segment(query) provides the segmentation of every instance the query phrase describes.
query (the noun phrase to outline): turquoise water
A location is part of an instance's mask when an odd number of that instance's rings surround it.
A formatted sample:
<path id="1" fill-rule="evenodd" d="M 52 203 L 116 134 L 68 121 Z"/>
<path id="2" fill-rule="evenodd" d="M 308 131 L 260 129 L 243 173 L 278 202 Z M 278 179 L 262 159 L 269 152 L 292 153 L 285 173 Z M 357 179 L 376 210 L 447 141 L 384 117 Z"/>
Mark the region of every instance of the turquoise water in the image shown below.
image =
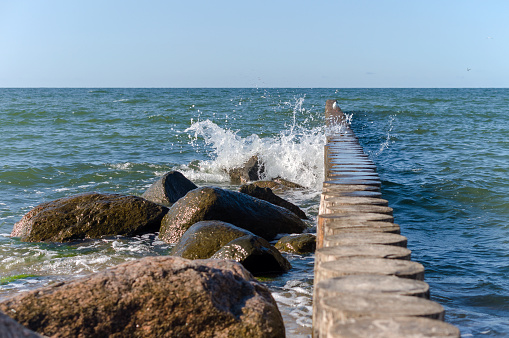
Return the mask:
<path id="1" fill-rule="evenodd" d="M 43 202 L 78 193 L 91 191 L 140 195 L 159 176 L 170 170 L 179 170 L 198 185 L 214 185 L 234 189 L 223 172 L 242 163 L 252 155 L 259 154 L 267 166 L 269 175 L 283 177 L 308 187 L 305 191 L 287 193 L 284 197 L 301 206 L 312 218 L 316 217 L 323 174 L 324 108 L 326 99 L 337 99 L 341 108 L 352 117 L 352 127 L 380 173 L 384 198 L 388 199 L 404 235 L 408 237 L 413 259 L 426 266 L 426 281 L 431 285 L 432 298 L 446 307 L 446 320 L 458 326 L 464 336 L 505 336 L 509 334 L 509 287 L 505 277 L 509 267 L 509 204 L 507 176 L 509 164 L 508 89 L 0 89 L 0 291 L 0 298 L 50 283 L 97 271 L 124 261 L 146 256 L 167 254 L 170 248 L 153 234 L 132 238 L 113 238 L 69 244 L 23 243 L 9 237 L 13 225 L 31 208 Z M 294 270 L 282 276 L 264 281 L 269 286 L 283 313 L 289 337 L 306 337 L 310 331 L 313 256 L 290 255 Z"/>

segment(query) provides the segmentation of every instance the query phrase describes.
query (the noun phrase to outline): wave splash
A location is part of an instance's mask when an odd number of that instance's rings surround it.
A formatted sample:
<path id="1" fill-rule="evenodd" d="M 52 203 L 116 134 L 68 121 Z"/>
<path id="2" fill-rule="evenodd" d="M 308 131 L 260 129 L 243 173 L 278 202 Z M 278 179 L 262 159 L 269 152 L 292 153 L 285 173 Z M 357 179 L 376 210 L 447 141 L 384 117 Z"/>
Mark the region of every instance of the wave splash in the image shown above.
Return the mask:
<path id="1" fill-rule="evenodd" d="M 241 166 L 256 154 L 265 167 L 265 171 L 262 175 L 262 179 L 268 179 L 280 177 L 310 188 L 320 188 L 323 181 L 323 152 L 325 141 L 325 127 L 306 127 L 306 121 L 298 124 L 296 116 L 302 104 L 302 100 L 296 103 L 294 110 L 293 123 L 284 130 L 272 136 L 264 137 L 254 134 L 242 138 L 237 131 L 222 127 L 208 119 L 192 123 L 190 127 L 185 130 L 191 138 L 190 144 L 196 148 L 205 145 L 211 149 L 209 156 L 211 160 L 201 161 L 194 172 L 185 172 L 192 178 L 207 181 L 225 181 L 229 180 L 227 173 L 230 169 Z"/>

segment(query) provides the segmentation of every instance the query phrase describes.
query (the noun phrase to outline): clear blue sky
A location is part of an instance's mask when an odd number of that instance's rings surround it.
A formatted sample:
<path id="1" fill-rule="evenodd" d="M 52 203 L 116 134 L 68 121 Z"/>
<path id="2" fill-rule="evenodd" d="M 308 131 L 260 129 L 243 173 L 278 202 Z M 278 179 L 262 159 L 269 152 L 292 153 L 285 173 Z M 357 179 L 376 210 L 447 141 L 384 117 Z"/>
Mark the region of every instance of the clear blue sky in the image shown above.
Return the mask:
<path id="1" fill-rule="evenodd" d="M 339 0 L 333 1 L 311 0 L 258 0 L 254 1 L 194 0 L 121 0 L 0 0 L 0 87 L 509 87 L 509 1 L 505 0 L 382 0 Z"/>

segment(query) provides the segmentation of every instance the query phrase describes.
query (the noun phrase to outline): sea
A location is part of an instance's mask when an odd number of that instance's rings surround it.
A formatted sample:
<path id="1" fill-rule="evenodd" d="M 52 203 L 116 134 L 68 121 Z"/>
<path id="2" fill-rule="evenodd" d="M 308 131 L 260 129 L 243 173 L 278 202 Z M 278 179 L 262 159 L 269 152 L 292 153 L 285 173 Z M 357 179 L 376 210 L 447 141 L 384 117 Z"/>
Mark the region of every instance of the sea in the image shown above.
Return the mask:
<path id="1" fill-rule="evenodd" d="M 446 307 L 446 321 L 459 327 L 463 337 L 504 337 L 509 335 L 509 89 L 436 89 L 252 88 L 114 89 L 110 88 L 14 89 L 0 88 L 0 300 L 36 288 L 100 271 L 123 262 L 147 256 L 168 255 L 172 247 L 151 234 L 131 238 L 115 237 L 69 243 L 25 243 L 10 236 L 14 224 L 32 208 L 44 202 L 85 192 L 94 192 L 140 195 L 156 180 L 167 172 L 178 170 L 200 187 L 209 185 L 235 190 L 239 187 L 230 183 L 227 170 L 241 165 L 253 155 L 258 155 L 265 164 L 267 178 L 278 176 L 302 185 L 305 189 L 286 191 L 282 196 L 301 207 L 310 217 L 311 232 L 316 221 L 323 178 L 323 149 L 326 134 L 324 112 L 326 99 L 335 99 L 351 121 L 351 125 L 365 151 L 376 165 L 382 181 L 382 194 L 394 211 L 395 220 L 408 240 L 413 259 L 426 267 L 425 279 L 430 285 L 432 299 Z M 259 278 L 270 290 L 283 316 L 288 337 L 310 337 L 314 255 L 285 254 L 293 267 L 287 274 Z"/>

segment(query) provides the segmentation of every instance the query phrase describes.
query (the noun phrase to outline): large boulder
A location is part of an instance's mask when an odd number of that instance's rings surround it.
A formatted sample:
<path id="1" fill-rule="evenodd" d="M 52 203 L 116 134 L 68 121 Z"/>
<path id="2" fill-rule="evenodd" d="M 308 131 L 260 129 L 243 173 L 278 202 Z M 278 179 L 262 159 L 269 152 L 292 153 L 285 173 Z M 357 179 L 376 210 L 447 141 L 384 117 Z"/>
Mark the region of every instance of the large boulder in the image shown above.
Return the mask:
<path id="1" fill-rule="evenodd" d="M 159 256 L 124 263 L 108 270 L 69 282 L 62 282 L 16 296 L 0 303 L 0 308 L 21 324 L 44 335 L 55 337 L 285 337 L 285 332 L 282 317 L 273 298 L 267 288 L 253 279 L 252 275 L 238 263 L 224 260 L 187 260 L 179 257 Z"/>
<path id="2" fill-rule="evenodd" d="M 252 273 L 256 275 L 287 272 L 291 267 L 290 263 L 268 242 L 264 239 L 245 230 L 228 223 L 220 221 L 202 221 L 194 224 L 187 230 L 170 254 L 189 259 L 205 259 L 210 258 L 235 260 L 240 263 Z"/>
<path id="3" fill-rule="evenodd" d="M 20 237 L 22 241 L 35 242 L 42 241 L 63 242 L 89 238 L 98 238 L 109 235 L 122 235 L 129 236 L 159 231 L 162 218 L 167 213 L 168 208 L 139 197 L 114 194 L 85 193 L 44 203 L 32 209 L 15 225 L 11 237 Z"/>
<path id="4" fill-rule="evenodd" d="M 286 208 L 294 213 L 302 219 L 309 219 L 306 215 L 299 207 L 288 201 L 280 197 L 273 193 L 271 189 L 267 187 L 260 187 L 254 184 L 246 184 L 241 186 L 239 190 L 240 192 L 251 196 L 260 199 L 264 200 L 276 205 Z"/>
<path id="5" fill-rule="evenodd" d="M 1 312 L 0 313 L 0 338 L 42 338 L 42 336 L 24 327 L 8 316 Z"/>
<path id="6" fill-rule="evenodd" d="M 256 198 L 237 192 L 222 189 L 215 187 L 203 187 L 191 191 L 173 205 L 162 221 L 159 237 L 169 243 L 176 243 L 192 224 L 205 220 L 219 220 L 230 223 L 253 233 L 268 240 L 273 239 L 278 233 L 300 233 L 308 227 L 298 216 L 286 209 Z"/>
<path id="7" fill-rule="evenodd" d="M 252 235 L 252 233 L 246 230 L 222 221 L 211 220 L 213 221 L 201 221 L 194 224 L 188 229 L 173 248 L 171 252 L 171 255 L 177 256 L 188 259 L 206 259 L 211 257 L 221 248 L 233 240 L 246 235 Z"/>
<path id="8" fill-rule="evenodd" d="M 213 259 L 222 259 L 233 260 L 239 262 L 248 270 L 255 275 L 277 274 L 285 272 L 291 269 L 291 265 L 280 253 L 280 252 L 264 239 L 254 235 L 247 235 L 233 240 L 224 246 L 211 257 Z"/>
<path id="9" fill-rule="evenodd" d="M 230 176 L 230 179 L 233 184 L 237 184 L 260 180 L 265 170 L 264 164 L 260 160 L 257 155 L 253 155 L 243 166 L 236 168 L 231 169 L 227 172 Z"/>
<path id="10" fill-rule="evenodd" d="M 195 184 L 188 179 L 181 173 L 177 171 L 172 171 L 167 173 L 155 182 L 145 191 L 141 197 L 153 202 L 165 205 L 170 206 L 183 196 L 189 191 L 198 188 Z"/>

